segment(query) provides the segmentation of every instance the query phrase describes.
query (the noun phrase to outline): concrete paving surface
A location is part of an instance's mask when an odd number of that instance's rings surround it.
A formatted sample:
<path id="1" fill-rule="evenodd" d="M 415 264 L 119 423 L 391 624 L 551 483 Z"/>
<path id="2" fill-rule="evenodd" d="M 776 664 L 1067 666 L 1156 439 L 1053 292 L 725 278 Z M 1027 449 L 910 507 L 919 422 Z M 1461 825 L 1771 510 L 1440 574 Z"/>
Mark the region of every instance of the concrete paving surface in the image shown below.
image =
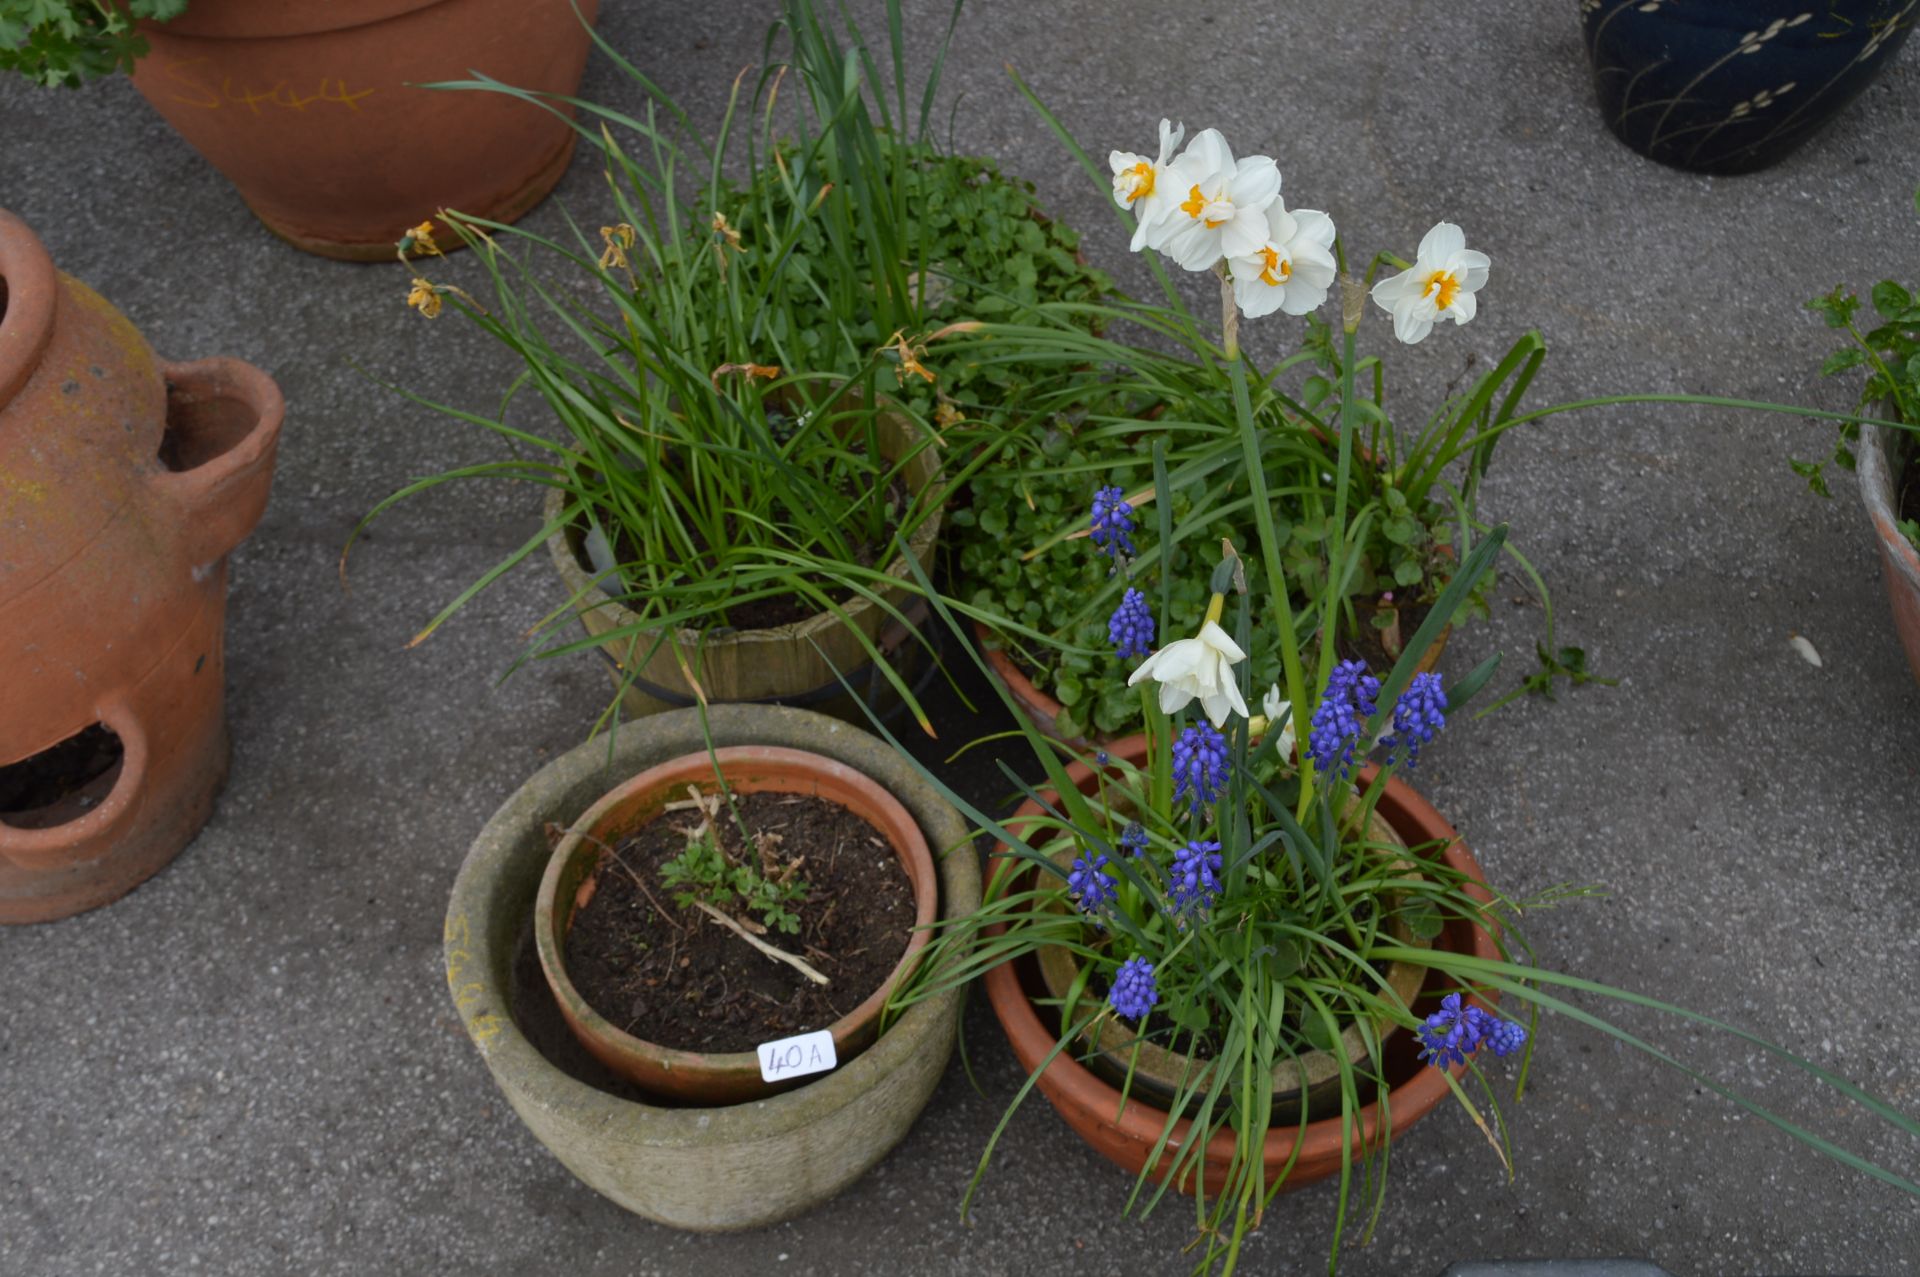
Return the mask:
<path id="1" fill-rule="evenodd" d="M 1017 1115 L 967 1226 L 957 1212 L 968 1174 L 1020 1078 L 982 1001 L 966 1021 L 981 1094 L 956 1064 L 908 1140 L 856 1187 L 817 1213 L 756 1234 L 694 1237 L 632 1218 L 574 1181 L 506 1108 L 456 1021 L 441 977 L 441 910 L 466 845 L 505 794 L 585 734 L 607 691 L 589 657 L 542 663 L 500 681 L 527 627 L 562 600 L 544 562 L 516 573 L 414 652 L 404 643 L 447 599 L 538 526 L 534 491 L 476 487 L 417 500 L 383 521 L 357 551 L 349 594 L 335 567 L 356 518 L 407 479 L 493 453 L 469 430 L 412 406 L 381 383 L 484 410 L 513 376 L 477 330 L 405 308 L 406 270 L 307 258 L 266 235 L 230 188 L 118 80 L 68 94 L 0 84 L 0 201 L 38 229 L 59 265 L 103 291 L 171 358 L 240 355 L 274 374 L 290 404 L 275 494 L 262 526 L 233 559 L 228 646 L 234 772 L 213 820 L 175 865 L 116 905 L 64 923 L 0 931 L 0 1274 L 102 1274 L 1179 1273 L 1192 1218 L 1175 1204 L 1142 1222 L 1119 1217 L 1129 1184 L 1038 1102 Z M 1525 919 L 1543 963 L 1728 1018 L 1919 1112 L 1920 693 L 1902 660 L 1851 479 L 1822 502 L 1786 466 L 1825 447 L 1826 428 L 1791 418 L 1638 406 L 1560 418 L 1506 442 L 1483 497 L 1552 584 L 1563 636 L 1618 682 L 1455 723 L 1418 776 L 1508 893 L 1596 883 L 1608 894 Z M 1387 354 L 1402 410 L 1422 413 L 1471 352 L 1494 358 L 1531 326 L 1552 344 L 1538 403 L 1630 390 L 1710 392 L 1844 407 L 1852 392 L 1815 374 L 1831 338 L 1800 303 L 1842 281 L 1861 288 L 1920 262 L 1920 54 L 1912 48 L 1825 136 L 1774 171 L 1733 180 L 1686 175 L 1641 161 L 1600 128 L 1571 1 L 1259 0 L 1172 6 L 1116 0 L 974 0 L 962 19 L 943 94 L 957 147 L 996 157 L 1087 233 L 1087 252 L 1131 288 L 1147 284 L 1093 188 L 1008 85 L 1009 57 L 1093 151 L 1149 148 L 1163 112 L 1280 159 L 1290 203 L 1330 210 L 1351 245 L 1410 251 L 1434 220 L 1456 220 L 1495 263 L 1475 324 Z M 1446 1106 L 1395 1147 L 1392 1188 L 1372 1241 L 1345 1249 L 1343 1273 L 1434 1275 L 1458 1260 L 1633 1256 L 1680 1274 L 1920 1273 L 1920 1202 L 1819 1156 L 1598 1032 L 1560 1020 L 1545 1024 L 1527 1096 L 1507 1109 L 1517 1154 L 1511 1183 L 1465 1114 Z M 770 0 L 607 0 L 602 30 L 706 121 L 759 48 Z M 1617 1019 L 1858 1153 L 1912 1176 L 1920 1148 L 1732 1040 L 1640 1011 Z M 1246 1273 L 1321 1272 L 1336 1199 L 1324 1184 L 1281 1199 L 1249 1246 Z M 1456 671 L 1497 648 L 1523 673 L 1542 619 L 1515 578 L 1448 657 Z M 532 226 L 607 222 L 599 174 L 579 160 Z M 597 62 L 584 93 L 630 107 L 637 91 Z M 947 696 L 940 754 L 997 722 L 967 720 Z M 1257 353 L 1279 351 L 1295 331 L 1276 320 L 1248 326 Z M 946 6 L 910 3 L 923 48 Z M 998 792 L 978 766 L 960 771 L 975 794 Z M 1825 658 L 1816 669 L 1789 645 L 1797 632 Z"/>

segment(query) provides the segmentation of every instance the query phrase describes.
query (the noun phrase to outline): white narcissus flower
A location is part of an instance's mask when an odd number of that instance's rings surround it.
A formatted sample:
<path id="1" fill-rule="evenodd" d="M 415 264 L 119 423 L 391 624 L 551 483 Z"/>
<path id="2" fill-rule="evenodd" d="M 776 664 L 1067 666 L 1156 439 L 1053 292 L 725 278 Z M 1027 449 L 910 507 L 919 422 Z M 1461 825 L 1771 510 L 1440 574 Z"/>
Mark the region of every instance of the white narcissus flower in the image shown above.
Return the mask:
<path id="1" fill-rule="evenodd" d="M 1404 343 L 1415 344 L 1425 338 L 1439 319 L 1450 318 L 1458 325 L 1473 319 L 1478 308 L 1475 294 L 1486 282 L 1490 260 L 1484 253 L 1466 249 L 1464 235 L 1459 226 L 1444 221 L 1433 226 L 1420 243 L 1414 267 L 1377 283 L 1370 294 L 1374 301 L 1393 315 L 1396 336 Z"/>
<path id="2" fill-rule="evenodd" d="M 1148 234 L 1147 243 L 1190 271 L 1209 271 L 1222 259 L 1254 254 L 1269 239 L 1265 211 L 1279 196 L 1282 176 L 1271 157 L 1258 156 L 1235 159 L 1218 130 L 1209 129 L 1197 134 L 1167 171 L 1166 178 L 1177 183 L 1180 194 L 1175 212 Z"/>
<path id="3" fill-rule="evenodd" d="M 1289 212 L 1277 197 L 1265 211 L 1266 239 L 1253 253 L 1228 259 L 1237 306 L 1248 318 L 1258 318 L 1279 310 L 1290 315 L 1304 315 L 1322 305 L 1338 272 L 1332 248 L 1336 232 L 1332 220 L 1323 212 L 1302 209 Z"/>
<path id="4" fill-rule="evenodd" d="M 1263 698 L 1262 707 L 1268 730 L 1284 716 L 1286 720 L 1278 739 L 1278 753 L 1283 761 L 1291 758 L 1295 750 L 1296 740 L 1292 721 L 1290 704 L 1283 696 L 1279 685 L 1275 682 Z"/>
<path id="5" fill-rule="evenodd" d="M 1174 159 L 1173 152 L 1184 136 L 1184 125 L 1178 126 L 1163 118 L 1160 123 L 1160 145 L 1157 161 L 1138 154 L 1114 150 L 1109 155 L 1114 197 L 1117 205 L 1136 214 L 1137 224 L 1130 248 L 1135 252 L 1147 245 L 1151 236 L 1176 210 L 1185 193 L 1178 178 L 1170 175 Z"/>
<path id="6" fill-rule="evenodd" d="M 1246 658 L 1246 654 L 1215 621 L 1206 621 L 1196 637 L 1178 640 L 1155 651 L 1138 666 L 1127 682 L 1131 687 L 1150 677 L 1159 682 L 1159 700 L 1162 713 L 1174 714 L 1196 698 L 1201 701 L 1203 710 L 1216 729 L 1224 725 L 1230 709 L 1247 718 L 1250 714 L 1231 667 Z"/>

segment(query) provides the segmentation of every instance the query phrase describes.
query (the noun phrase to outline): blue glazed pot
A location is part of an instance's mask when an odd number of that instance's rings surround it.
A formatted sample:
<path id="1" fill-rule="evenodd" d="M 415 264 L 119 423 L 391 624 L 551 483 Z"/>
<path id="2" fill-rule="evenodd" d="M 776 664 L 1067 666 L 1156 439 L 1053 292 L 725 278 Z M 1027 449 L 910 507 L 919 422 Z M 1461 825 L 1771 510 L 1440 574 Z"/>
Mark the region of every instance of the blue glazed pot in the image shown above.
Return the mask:
<path id="1" fill-rule="evenodd" d="M 1626 145 L 1651 159 L 1683 169 L 1720 174 L 1750 172 L 1775 163 L 1802 145 L 1846 107 L 1893 58 L 1920 17 L 1920 0 L 1579 0 L 1603 120 Z"/>

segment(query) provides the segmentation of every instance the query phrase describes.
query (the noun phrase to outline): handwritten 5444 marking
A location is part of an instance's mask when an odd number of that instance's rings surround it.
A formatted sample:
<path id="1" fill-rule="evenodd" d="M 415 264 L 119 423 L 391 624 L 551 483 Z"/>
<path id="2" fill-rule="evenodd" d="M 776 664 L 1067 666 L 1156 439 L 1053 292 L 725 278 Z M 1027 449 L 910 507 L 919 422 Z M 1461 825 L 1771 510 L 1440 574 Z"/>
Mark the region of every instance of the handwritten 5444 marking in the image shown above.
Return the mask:
<path id="1" fill-rule="evenodd" d="M 487 997 L 486 986 L 482 981 L 461 979 L 472 959 L 470 949 L 470 926 L 464 913 L 448 917 L 445 930 L 447 982 L 457 1007 L 464 1014 Z M 485 1046 L 504 1030 L 502 1016 L 489 1012 L 484 1012 L 466 1019 L 469 1034 L 477 1044 Z"/>
<path id="2" fill-rule="evenodd" d="M 342 105 L 357 113 L 360 101 L 376 92 L 371 88 L 351 91 L 343 78 L 320 77 L 315 93 L 305 94 L 295 89 L 289 80 L 281 79 L 265 90 L 236 86 L 231 76 L 221 76 L 217 89 L 199 68 L 207 59 L 169 60 L 165 68 L 168 78 L 179 91 L 169 95 L 172 101 L 211 110 L 232 107 L 244 108 L 258 116 L 262 104 L 300 112 L 315 104 Z"/>

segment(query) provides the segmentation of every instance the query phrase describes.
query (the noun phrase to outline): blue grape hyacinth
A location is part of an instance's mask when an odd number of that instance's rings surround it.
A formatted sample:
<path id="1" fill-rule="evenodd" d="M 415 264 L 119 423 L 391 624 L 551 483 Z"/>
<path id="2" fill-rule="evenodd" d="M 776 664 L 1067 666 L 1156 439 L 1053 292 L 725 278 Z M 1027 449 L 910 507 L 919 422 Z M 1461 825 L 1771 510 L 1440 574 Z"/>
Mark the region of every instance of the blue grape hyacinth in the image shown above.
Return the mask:
<path id="1" fill-rule="evenodd" d="M 1488 1016 L 1492 1022 L 1485 1034 L 1485 1043 L 1497 1057 L 1505 1057 L 1522 1049 L 1528 1038 L 1527 1030 L 1517 1022 Z"/>
<path id="2" fill-rule="evenodd" d="M 1134 822 L 1128 824 L 1122 833 L 1118 843 L 1130 856 L 1139 857 L 1145 855 L 1150 845 L 1150 837 L 1146 829 L 1140 823 Z"/>
<path id="3" fill-rule="evenodd" d="M 1199 721 L 1185 729 L 1175 741 L 1172 751 L 1172 772 L 1175 783 L 1173 798 L 1176 803 L 1183 797 L 1189 799 L 1191 816 L 1197 819 L 1218 797 L 1225 785 L 1228 767 L 1228 750 L 1224 736 L 1206 721 Z"/>
<path id="4" fill-rule="evenodd" d="M 1109 994 L 1108 1002 L 1120 1016 L 1137 1021 L 1144 1017 L 1157 1004 L 1158 994 L 1153 965 L 1137 956 L 1127 960 L 1117 970 Z"/>
<path id="5" fill-rule="evenodd" d="M 1462 1007 L 1460 993 L 1452 993 L 1443 999 L 1441 1009 L 1429 1016 L 1417 1031 L 1423 1057 L 1443 1069 L 1463 1062 L 1485 1044 L 1495 1055 L 1503 1057 L 1521 1049 L 1527 1040 L 1527 1032 L 1520 1024 L 1497 1017 L 1476 1006 Z"/>
<path id="6" fill-rule="evenodd" d="M 1169 869 L 1168 895 L 1174 910 L 1182 912 L 1195 908 L 1203 912 L 1210 908 L 1221 887 L 1218 875 L 1222 865 L 1219 841 L 1193 840 L 1175 851 L 1173 862 Z"/>
<path id="7" fill-rule="evenodd" d="M 1116 485 L 1102 487 L 1096 490 L 1091 507 L 1091 536 L 1095 546 L 1112 558 L 1131 557 L 1136 553 L 1131 537 L 1134 527 L 1133 508 L 1124 498 L 1124 490 Z"/>
<path id="8" fill-rule="evenodd" d="M 1416 765 L 1420 746 L 1431 742 L 1436 732 L 1446 725 L 1445 712 L 1449 704 L 1439 673 L 1416 673 L 1394 706 L 1392 743 L 1396 754 L 1404 749 L 1406 765 L 1410 770 Z"/>
<path id="9" fill-rule="evenodd" d="M 1366 725 L 1376 711 L 1376 700 L 1380 689 L 1379 680 L 1368 674 L 1363 662 L 1355 660 L 1338 663 L 1330 677 L 1324 698 L 1313 715 L 1309 737 L 1309 751 L 1320 770 L 1343 776 L 1349 771 Z"/>
<path id="10" fill-rule="evenodd" d="M 1156 633 L 1156 622 L 1145 595 L 1137 589 L 1129 588 L 1110 618 L 1109 625 L 1109 639 L 1115 646 L 1117 655 L 1122 658 L 1147 656 L 1151 652 Z"/>
<path id="11" fill-rule="evenodd" d="M 1102 854 L 1091 857 L 1076 857 L 1068 877 L 1068 890 L 1076 895 L 1078 907 L 1084 912 L 1095 913 L 1112 901 L 1116 893 L 1115 880 L 1104 872 L 1110 857 Z"/>

